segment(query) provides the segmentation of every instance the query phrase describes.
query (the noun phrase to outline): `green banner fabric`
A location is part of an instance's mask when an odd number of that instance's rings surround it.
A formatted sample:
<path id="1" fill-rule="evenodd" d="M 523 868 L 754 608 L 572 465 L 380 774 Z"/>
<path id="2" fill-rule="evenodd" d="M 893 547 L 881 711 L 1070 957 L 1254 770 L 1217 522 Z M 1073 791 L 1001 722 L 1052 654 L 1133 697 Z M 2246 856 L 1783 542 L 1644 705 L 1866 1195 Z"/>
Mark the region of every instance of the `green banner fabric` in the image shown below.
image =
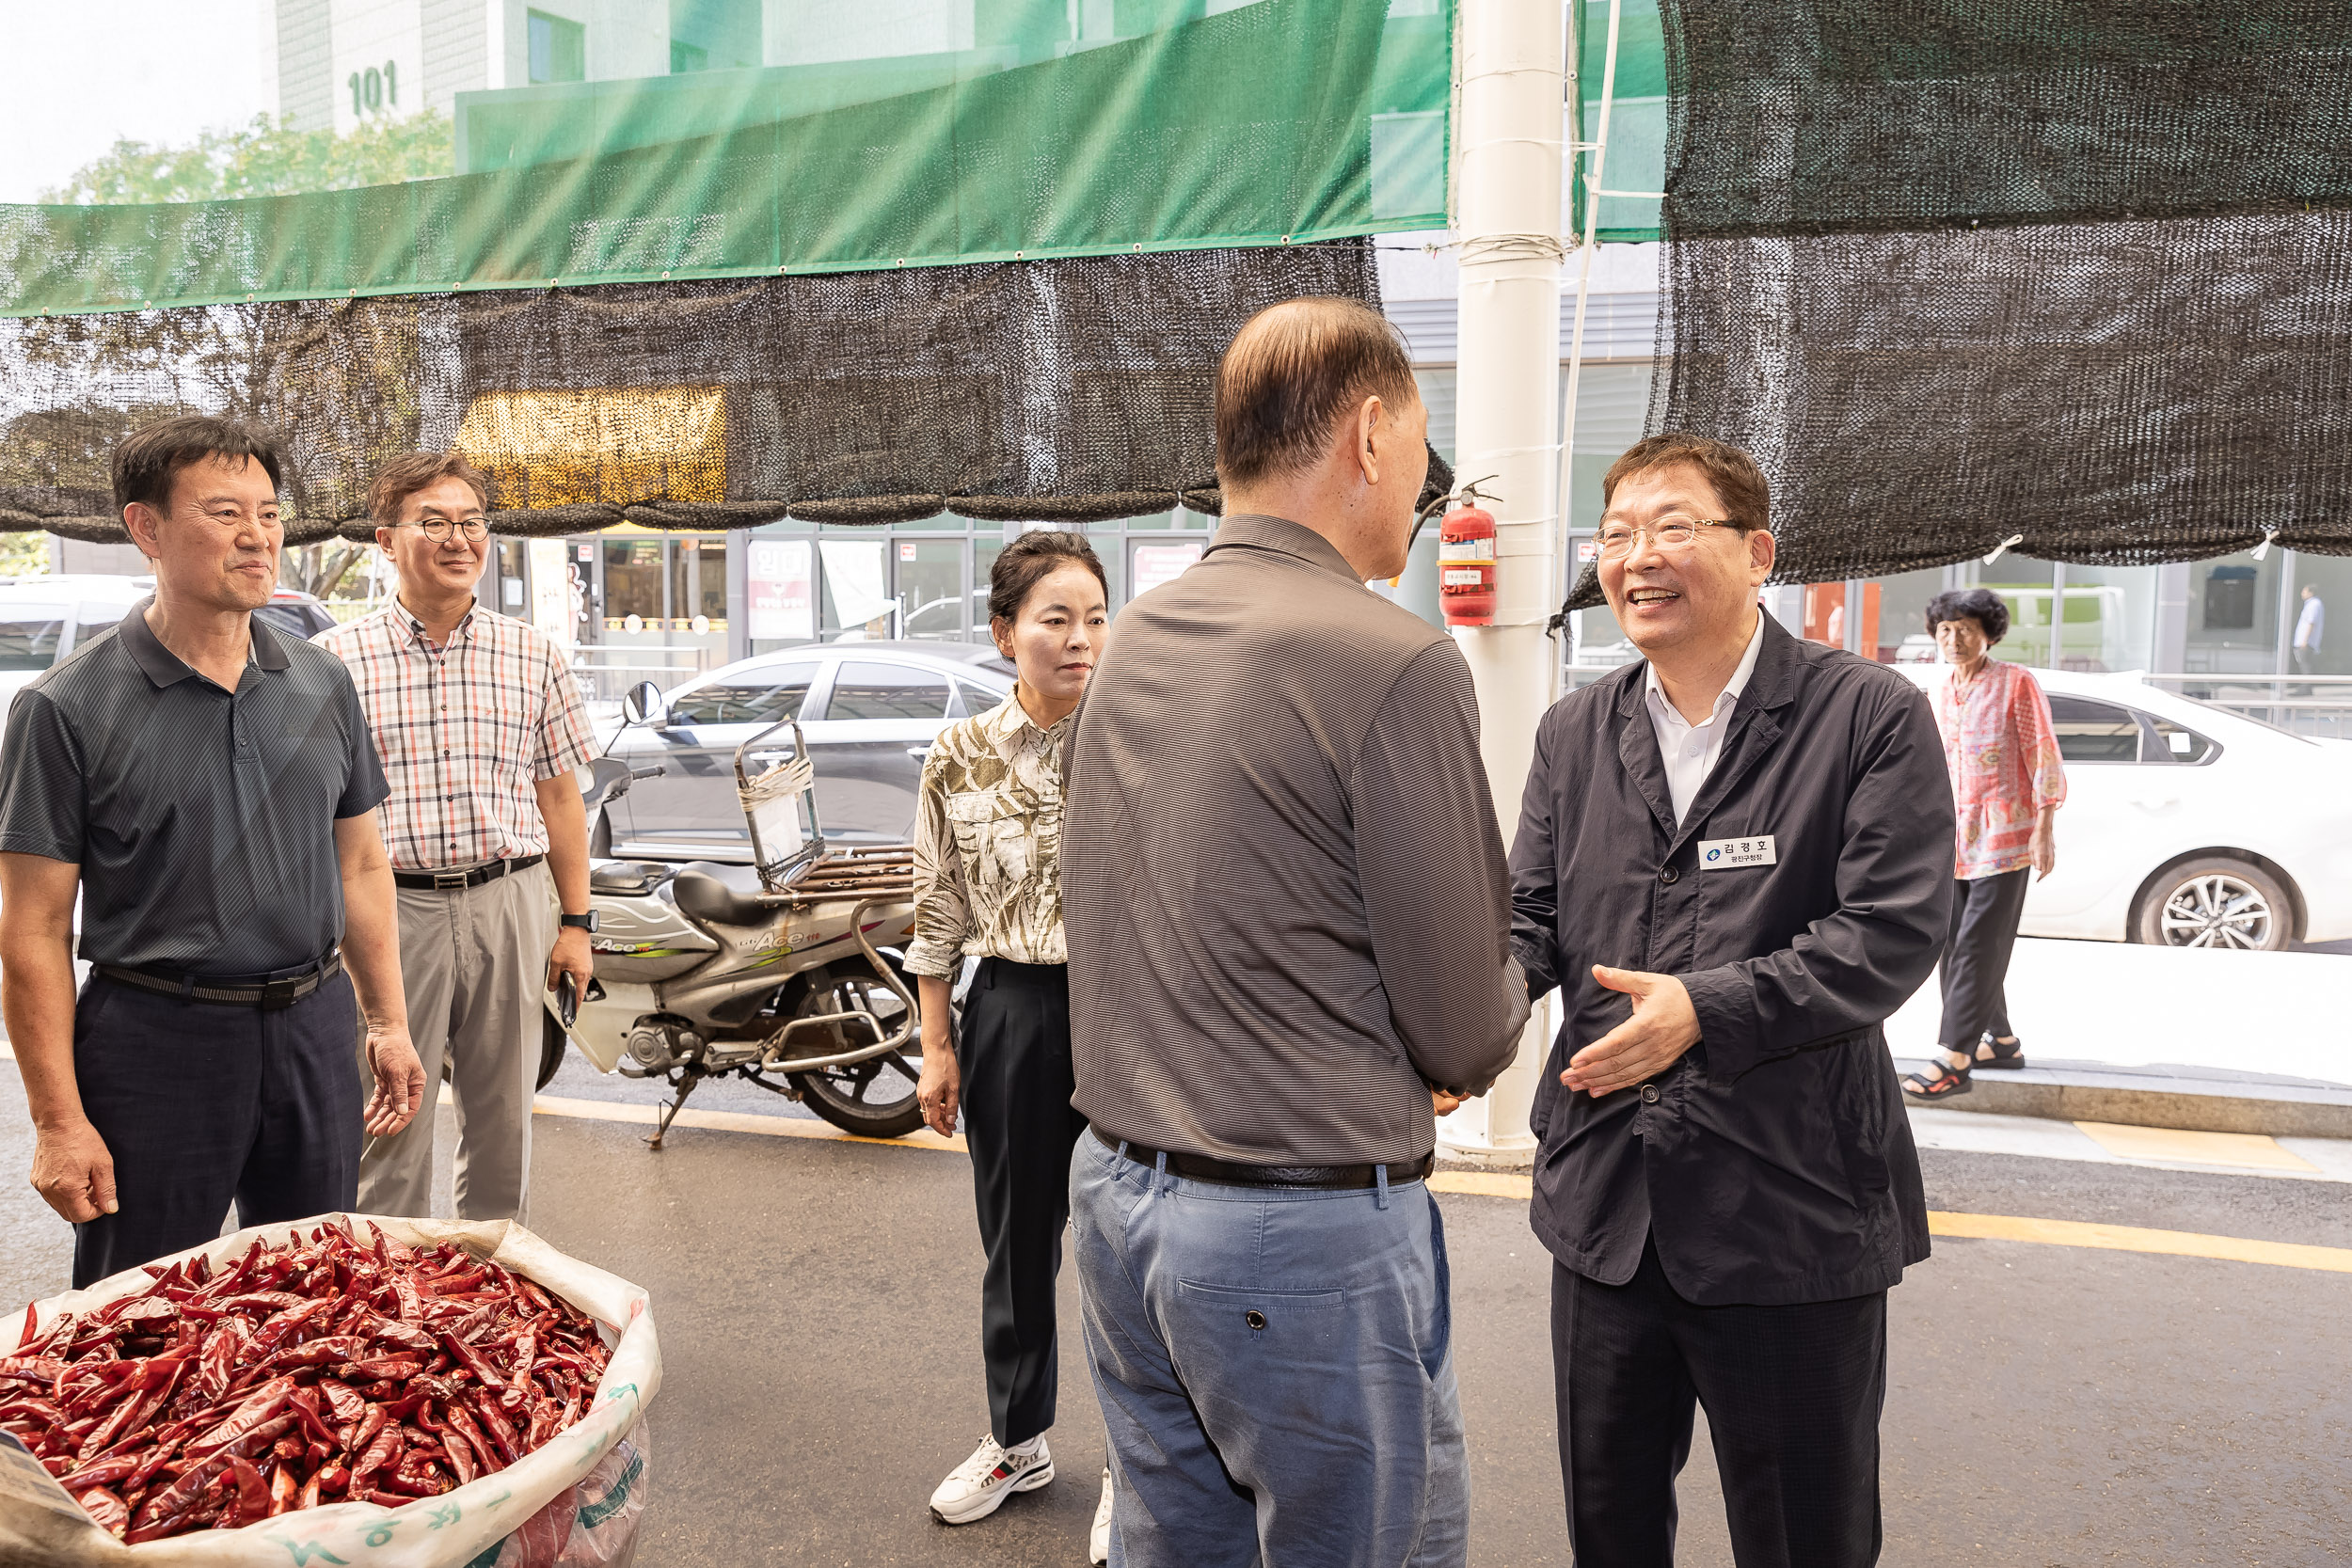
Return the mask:
<path id="1" fill-rule="evenodd" d="M 1617 50 L 1607 148 L 1600 190 L 1640 194 L 1600 197 L 1597 238 L 1601 243 L 1655 241 L 1661 237 L 1661 208 L 1665 178 L 1669 100 L 1659 0 L 1620 0 Z M 1570 6 L 1570 24 L 1576 33 L 1577 81 L 1571 101 L 1573 139 L 1585 143 L 1597 138 L 1608 56 L 1610 0 L 1581 0 Z M 1582 237 L 1594 154 L 1588 151 L 1575 155 L 1571 189 L 1571 238 Z"/>
<path id="2" fill-rule="evenodd" d="M 759 68 L 462 94 L 455 118 L 460 173 L 343 191 L 167 205 L 0 206 L 0 315 L 26 316 L 266 301 L 827 272 L 1307 242 L 1444 225 L 1453 1 L 1257 0 L 1213 15 L 1174 4 L 1155 29 L 1021 65 L 999 49 L 823 66 Z"/>

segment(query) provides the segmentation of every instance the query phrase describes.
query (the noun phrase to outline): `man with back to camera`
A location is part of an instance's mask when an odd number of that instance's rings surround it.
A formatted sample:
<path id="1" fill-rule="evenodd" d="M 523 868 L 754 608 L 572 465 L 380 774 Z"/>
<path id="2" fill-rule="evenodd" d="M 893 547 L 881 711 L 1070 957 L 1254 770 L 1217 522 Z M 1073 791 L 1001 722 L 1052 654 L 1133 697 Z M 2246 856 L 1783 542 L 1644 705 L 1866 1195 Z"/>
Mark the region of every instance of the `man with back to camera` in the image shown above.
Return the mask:
<path id="1" fill-rule="evenodd" d="M 308 643 L 283 641 L 249 614 L 274 592 L 282 540 L 277 449 L 232 422 L 196 417 L 168 420 L 132 436 L 113 455 L 113 486 L 127 530 L 156 570 L 155 594 L 21 691 L 10 709 L 0 762 L 0 963 L 7 1026 L 37 1132 L 32 1184 L 75 1229 L 75 1287 L 214 1239 L 232 1200 L 245 1227 L 354 1208 L 361 1133 L 393 1133 L 417 1113 L 425 1082 L 405 1031 L 389 872 L 373 813 L 386 787 L 351 681 L 339 662 Z M 83 896 L 80 953 L 93 967 L 77 1003 L 72 983 L 76 887 Z M 375 1090 L 364 1106 L 355 1056 L 372 1065 Z M 355 1053 L 355 990 L 365 1039 Z"/>
<path id="2" fill-rule="evenodd" d="M 1879 1556 L 1878 1427 L 1884 1389 L 1886 1290 L 1930 1251 L 1920 1171 L 1882 1024 L 1930 974 L 1947 930 L 1955 814 L 1942 744 L 1924 693 L 1891 670 L 1788 634 L 1756 602 L 1774 560 L 1765 478 L 1746 451 L 1712 439 L 1668 434 L 1639 442 L 1606 475 L 1597 572 L 1613 611 L 1645 659 L 1562 699 L 1541 721 L 1513 855 L 1514 947 L 1536 997 L 1560 985 L 1565 1015 L 1531 1116 L 1539 1141 L 1531 1222 L 1553 1255 L 1553 1363 L 1570 1541 L 1579 1568 L 1652 1568 L 1674 1560 L 1675 1480 L 1688 1453 L 1695 1402 L 1708 1410 L 1736 1559 L 1745 1568 L 1839 1568 Z"/>
<path id="3" fill-rule="evenodd" d="M 349 667 L 391 786 L 382 809 L 396 893 L 407 1011 L 424 1071 L 435 1084 L 449 1061 L 458 1137 L 453 1194 L 460 1220 L 526 1218 L 532 1103 L 543 1028 L 542 990 L 567 975 L 583 993 L 592 974 L 588 829 L 574 769 L 590 759 L 592 736 L 575 680 L 560 650 L 537 627 L 477 605 L 473 592 L 487 561 L 487 481 L 457 453 L 415 452 L 388 463 L 370 488 L 377 541 L 398 571 L 398 596 L 387 609 L 315 639 Z M 360 1164 L 360 1201 L 371 1212 L 429 1213 L 434 1177 L 434 1119 L 423 1116 L 396 1134 L 371 1139 Z"/>
<path id="4" fill-rule="evenodd" d="M 1508 876 L 1478 747 L 1478 710 L 1467 663 L 1448 637 L 1363 586 L 1401 569 L 1427 463 L 1426 417 L 1395 328 L 1355 301 L 1302 298 L 1268 309 L 1244 326 L 1219 363 L 1215 417 L 1225 519 L 1200 564 L 1125 608 L 1075 719 L 1062 845 L 1076 1106 L 1089 1118 L 1070 1178 L 1085 1332 L 1117 1474 L 1111 1561 L 1136 1568 L 1234 1563 L 1460 1564 L 1467 1556 L 1468 1481 L 1438 1212 L 1423 1182 L 1434 1143 L 1432 1113 L 1485 1089 L 1511 1060 L 1528 1010 L 1524 979 L 1508 954 Z"/>

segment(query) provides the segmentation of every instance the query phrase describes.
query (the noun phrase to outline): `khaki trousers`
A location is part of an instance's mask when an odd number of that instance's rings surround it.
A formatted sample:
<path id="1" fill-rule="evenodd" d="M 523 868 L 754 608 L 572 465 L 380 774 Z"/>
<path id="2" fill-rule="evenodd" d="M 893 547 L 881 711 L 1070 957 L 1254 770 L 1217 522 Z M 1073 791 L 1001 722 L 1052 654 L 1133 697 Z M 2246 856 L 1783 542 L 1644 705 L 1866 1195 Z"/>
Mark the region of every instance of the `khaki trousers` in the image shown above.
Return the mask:
<path id="1" fill-rule="evenodd" d="M 358 1199 L 361 1212 L 408 1217 L 430 1215 L 435 1167 L 436 1104 L 445 1059 L 449 1065 L 458 1138 L 454 1165 L 455 1213 L 461 1221 L 526 1220 L 532 1100 L 540 1053 L 545 971 L 559 923 L 552 878 L 544 863 L 472 888 L 453 891 L 399 888 L 397 901 L 401 959 L 410 1034 L 426 1078 L 426 1101 L 412 1122 L 396 1136 L 368 1139 L 359 1164 Z"/>

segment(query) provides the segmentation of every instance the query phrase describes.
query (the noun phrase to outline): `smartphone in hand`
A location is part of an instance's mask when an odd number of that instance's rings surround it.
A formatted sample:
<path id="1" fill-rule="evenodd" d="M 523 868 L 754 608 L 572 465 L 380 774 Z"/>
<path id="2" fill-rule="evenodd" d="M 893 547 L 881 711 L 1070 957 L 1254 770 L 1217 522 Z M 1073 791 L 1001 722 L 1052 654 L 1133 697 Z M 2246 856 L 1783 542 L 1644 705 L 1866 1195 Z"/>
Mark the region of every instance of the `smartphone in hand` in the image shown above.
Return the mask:
<path id="1" fill-rule="evenodd" d="M 580 1001 L 579 988 L 573 975 L 568 971 L 560 976 L 557 989 L 559 1018 L 565 1030 L 571 1029 L 575 1022 Z"/>

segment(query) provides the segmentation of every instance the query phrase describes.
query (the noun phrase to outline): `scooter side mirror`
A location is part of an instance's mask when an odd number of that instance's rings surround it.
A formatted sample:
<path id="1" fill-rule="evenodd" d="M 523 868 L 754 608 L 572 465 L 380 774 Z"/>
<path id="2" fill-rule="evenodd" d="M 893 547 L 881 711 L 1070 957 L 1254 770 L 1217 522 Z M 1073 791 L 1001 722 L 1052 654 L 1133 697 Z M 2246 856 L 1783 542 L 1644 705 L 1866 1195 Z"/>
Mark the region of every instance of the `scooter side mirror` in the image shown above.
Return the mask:
<path id="1" fill-rule="evenodd" d="M 639 682 L 623 696 L 621 705 L 624 719 L 628 725 L 660 725 L 663 717 L 664 705 L 660 689 L 650 680 Z"/>

